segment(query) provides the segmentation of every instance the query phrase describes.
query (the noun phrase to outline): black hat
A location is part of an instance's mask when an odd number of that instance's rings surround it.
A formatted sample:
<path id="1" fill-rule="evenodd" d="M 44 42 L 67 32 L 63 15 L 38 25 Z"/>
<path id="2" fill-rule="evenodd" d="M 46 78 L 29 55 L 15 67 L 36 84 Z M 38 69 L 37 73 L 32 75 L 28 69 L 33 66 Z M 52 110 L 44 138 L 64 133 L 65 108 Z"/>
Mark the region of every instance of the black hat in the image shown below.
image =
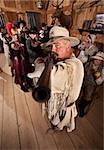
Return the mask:
<path id="1" fill-rule="evenodd" d="M 26 22 L 23 20 L 19 20 L 18 23 L 19 27 L 21 23 L 22 25 L 23 23 L 24 28 L 26 26 Z"/>
<path id="2" fill-rule="evenodd" d="M 36 27 L 32 27 L 34 28 L 30 28 L 28 33 L 31 34 L 38 34 L 38 31 Z"/>
<path id="3" fill-rule="evenodd" d="M 46 23 L 42 23 L 42 27 L 46 27 Z"/>
<path id="4" fill-rule="evenodd" d="M 18 28 L 19 27 L 18 24 L 18 20 L 14 20 L 13 22 L 13 26 Z"/>
<path id="5" fill-rule="evenodd" d="M 14 22 L 13 20 L 13 25 L 18 28 L 20 27 L 20 24 L 23 24 L 24 28 L 26 26 L 26 22 L 23 20 L 15 20 Z"/>

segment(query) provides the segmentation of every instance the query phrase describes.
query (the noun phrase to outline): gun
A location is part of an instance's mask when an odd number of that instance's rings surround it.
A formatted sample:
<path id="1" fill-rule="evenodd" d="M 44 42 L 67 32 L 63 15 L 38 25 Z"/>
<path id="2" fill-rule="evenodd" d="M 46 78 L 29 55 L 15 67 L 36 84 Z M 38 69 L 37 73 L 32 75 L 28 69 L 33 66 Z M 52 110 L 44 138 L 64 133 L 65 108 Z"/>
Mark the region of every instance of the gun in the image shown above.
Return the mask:
<path id="1" fill-rule="evenodd" d="M 47 59 L 45 63 L 45 68 L 42 73 L 37 83 L 37 87 L 34 88 L 32 92 L 32 96 L 34 99 L 35 100 L 40 103 L 42 103 L 48 101 L 51 95 L 51 89 L 49 88 L 50 82 L 50 77 L 51 71 L 53 64 L 56 62 L 57 56 L 58 55 L 52 52 L 50 54 L 49 52 Z"/>

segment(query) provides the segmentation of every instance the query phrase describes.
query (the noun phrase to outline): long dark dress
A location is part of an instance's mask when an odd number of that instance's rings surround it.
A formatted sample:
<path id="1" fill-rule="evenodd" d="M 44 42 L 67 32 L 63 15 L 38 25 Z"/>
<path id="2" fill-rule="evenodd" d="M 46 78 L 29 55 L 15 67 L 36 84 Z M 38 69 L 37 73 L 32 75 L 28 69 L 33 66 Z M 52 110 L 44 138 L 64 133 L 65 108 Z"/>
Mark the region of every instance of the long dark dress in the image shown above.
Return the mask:
<path id="1" fill-rule="evenodd" d="M 0 53 L 4 53 L 3 41 L 0 39 Z"/>
<path id="2" fill-rule="evenodd" d="M 11 44 L 14 44 L 14 48 L 11 48 L 11 49 L 13 56 L 12 57 L 13 67 L 15 78 L 15 82 L 16 84 L 20 84 L 22 87 L 23 84 L 27 84 L 27 71 L 28 73 L 27 69 L 24 55 L 24 47 L 20 45 L 22 44 L 14 42 Z"/>
<path id="3" fill-rule="evenodd" d="M 0 32 L 0 52 L 1 53 L 5 53 L 4 52 L 3 42 L 1 38 L 2 38 L 2 34 Z M 1 66 L 0 68 L 0 72 L 2 72 Z M 1 60 L 2 55 L 0 54 L 0 58 Z M 2 63 L 1 61 L 0 63 Z"/>

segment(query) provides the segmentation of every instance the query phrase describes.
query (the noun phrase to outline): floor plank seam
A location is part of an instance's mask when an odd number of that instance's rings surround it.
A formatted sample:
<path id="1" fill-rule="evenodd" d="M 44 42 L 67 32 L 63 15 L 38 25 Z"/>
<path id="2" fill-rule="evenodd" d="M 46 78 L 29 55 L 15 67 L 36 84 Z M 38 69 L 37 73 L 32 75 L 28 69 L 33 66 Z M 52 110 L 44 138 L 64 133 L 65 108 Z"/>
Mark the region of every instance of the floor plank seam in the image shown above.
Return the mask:
<path id="1" fill-rule="evenodd" d="M 1 116 L 0 129 L 1 133 L 0 136 L 1 136 L 0 141 L 0 150 L 4 150 L 7 146 L 9 150 L 8 142 L 9 144 L 13 143 L 8 140 L 8 136 L 11 137 L 13 135 L 15 142 L 17 146 L 14 147 L 14 149 L 19 150 L 43 150 L 41 149 L 48 150 L 65 150 L 79 150 L 83 149 L 88 150 L 98 150 L 103 148 L 102 142 L 103 138 L 102 133 L 101 135 L 100 129 L 103 129 L 101 124 L 102 124 L 102 107 L 103 100 L 100 104 L 98 101 L 101 100 L 99 96 L 98 98 L 100 99 L 95 99 L 95 104 L 84 118 L 77 117 L 77 128 L 75 132 L 73 131 L 75 133 L 67 133 L 64 128 L 64 130 L 60 133 L 48 133 L 44 131 L 49 127 L 50 129 L 50 126 L 49 121 L 46 115 L 43 120 L 41 117 L 41 110 L 38 104 L 32 102 L 32 94 L 21 91 L 20 87 L 14 83 L 13 77 L 9 77 L 3 73 L 1 76 L 5 79 L 1 81 L 0 82 L 2 86 L 0 90 L 1 96 L 1 107 L 0 105 L 1 111 Z M 12 124 L 12 122 L 10 122 L 8 117 L 13 117 L 8 115 L 8 113 L 11 114 L 10 109 L 9 108 L 6 112 L 7 107 L 5 107 L 5 103 L 10 108 L 12 108 L 14 112 L 13 116 L 15 122 L 14 131 L 11 125 L 11 128 L 8 128 L 8 125 Z M 19 124 L 21 121 L 19 117 L 19 115 L 23 115 L 24 119 L 28 119 L 28 126 L 27 125 L 23 124 L 22 129 Z M 29 127 L 29 130 L 25 133 L 24 131 L 26 131 L 27 127 Z M 35 119 L 34 112 L 38 115 Z M 7 131 L 13 131 L 14 135 Z M 100 125 L 99 127 L 99 123 L 95 123 L 99 120 L 100 121 Z M 44 123 L 44 125 L 43 129 L 38 128 L 43 126 Z M 9 124 L 6 125 L 6 119 Z M 34 146 L 33 147 L 29 147 L 29 143 L 30 144 L 32 144 L 30 146 Z M 6 79 L 7 83 L 7 87 L 6 85 L 5 80 Z M 40 125 L 43 121 L 44 121 L 43 125 Z M 27 135 L 28 135 L 29 132 L 29 137 L 24 136 Z M 21 135 L 21 131 L 23 131 L 22 136 Z M 42 140 L 40 137 L 44 136 Z M 39 122 L 37 122 L 38 120 L 38 116 L 39 118 Z M 46 140 L 48 140 L 48 142 L 46 141 L 46 144 L 45 141 Z M 12 92 L 12 95 L 9 93 Z M 26 147 L 23 146 L 26 144 Z M 49 137 L 49 141 L 48 139 L 48 135 Z M 46 139 L 44 139 L 45 136 Z M 23 102 L 22 104 L 20 103 Z"/>
<path id="2" fill-rule="evenodd" d="M 55 141 L 54 135 L 51 134 L 52 137 L 54 142 L 55 142 L 55 143 L 57 150 L 58 150 L 58 148 L 56 140 Z M 48 122 L 49 122 L 46 117 L 45 115 L 45 120 L 47 124 L 47 125 L 50 129 L 49 124 Z"/>
<path id="3" fill-rule="evenodd" d="M 89 137 L 88 136 L 86 136 L 87 141 L 89 141 Z M 96 148 L 93 148 L 93 150 L 99 149 L 99 147 Z M 82 131 L 84 131 L 85 132 L 85 129 L 82 127 Z M 96 142 L 94 141 L 94 143 L 93 143 L 95 146 Z M 79 122 L 80 125 L 80 123 L 79 120 L 77 120 Z M 97 131 L 92 127 L 94 129 L 94 131 Z M 91 127 L 91 124 L 90 124 Z M 86 119 L 84 118 L 86 120 Z M 87 120 L 88 121 L 88 120 Z M 95 139 L 94 140 L 95 140 Z"/>
<path id="4" fill-rule="evenodd" d="M 70 139 L 73 145 L 74 149 L 72 150 L 76 149 L 76 147 L 70 135 L 68 134 L 71 134 L 66 132 Z M 73 132 L 74 132 L 74 131 L 73 130 Z"/>
<path id="5" fill-rule="evenodd" d="M 2 146 L 3 134 L 3 124 L 4 112 L 3 107 L 4 109 L 4 80 L 3 82 L 3 97 L 2 110 L 2 119 L 1 132 L 1 150 L 2 150 Z"/>
<path id="6" fill-rule="evenodd" d="M 98 133 L 100 132 L 97 132 L 94 125 L 91 120 L 90 121 L 88 117 L 90 116 L 88 116 L 89 114 L 88 115 L 84 117 L 87 117 L 85 118 L 93 128 L 98 135 L 101 136 L 103 136 Z M 91 109 L 90 111 L 87 113 L 91 113 Z M 97 99 L 94 100 L 99 101 Z M 94 104 L 93 102 L 93 106 L 94 108 Z M 103 123 L 103 119 L 102 117 L 102 121 Z"/>
<path id="7" fill-rule="evenodd" d="M 15 82 L 14 84 L 13 79 L 12 80 L 13 92 L 14 99 L 14 103 L 16 115 L 17 128 L 18 134 L 19 143 L 20 149 L 21 150 L 21 141 L 19 128 L 18 116 L 17 111 L 15 98 L 15 93 L 14 88 L 15 88 L 14 86 Z"/>
<path id="8" fill-rule="evenodd" d="M 40 150 L 40 145 L 39 147 L 38 139 L 36 134 L 36 130 L 34 126 L 34 123 L 33 123 L 31 115 L 29 106 L 28 105 L 25 93 L 24 94 L 26 103 L 29 113 L 29 117 L 30 115 L 31 122 L 33 129 L 34 133 L 37 143 L 39 150 Z"/>

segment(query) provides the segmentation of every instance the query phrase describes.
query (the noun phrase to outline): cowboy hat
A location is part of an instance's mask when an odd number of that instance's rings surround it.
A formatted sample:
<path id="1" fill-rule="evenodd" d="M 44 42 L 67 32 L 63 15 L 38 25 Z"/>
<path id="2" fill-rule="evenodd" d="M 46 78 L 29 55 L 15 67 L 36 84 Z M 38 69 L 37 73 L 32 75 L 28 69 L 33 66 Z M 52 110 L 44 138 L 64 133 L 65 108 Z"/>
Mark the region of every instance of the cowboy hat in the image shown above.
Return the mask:
<path id="1" fill-rule="evenodd" d="M 55 27 L 52 27 L 49 33 L 49 38 L 51 39 L 47 42 L 47 46 L 52 44 L 54 41 L 62 39 L 69 40 L 70 41 L 71 47 L 77 46 L 79 43 L 80 42 L 78 38 L 74 37 L 70 37 L 69 34 L 69 32 L 66 28 L 58 26 L 53 26 Z"/>
<path id="2" fill-rule="evenodd" d="M 99 51 L 95 56 L 92 56 L 93 59 L 96 59 L 104 61 L 104 52 Z"/>
<path id="3" fill-rule="evenodd" d="M 38 34 L 38 32 L 37 27 L 32 27 L 34 28 L 30 28 L 28 31 L 29 34 Z"/>

